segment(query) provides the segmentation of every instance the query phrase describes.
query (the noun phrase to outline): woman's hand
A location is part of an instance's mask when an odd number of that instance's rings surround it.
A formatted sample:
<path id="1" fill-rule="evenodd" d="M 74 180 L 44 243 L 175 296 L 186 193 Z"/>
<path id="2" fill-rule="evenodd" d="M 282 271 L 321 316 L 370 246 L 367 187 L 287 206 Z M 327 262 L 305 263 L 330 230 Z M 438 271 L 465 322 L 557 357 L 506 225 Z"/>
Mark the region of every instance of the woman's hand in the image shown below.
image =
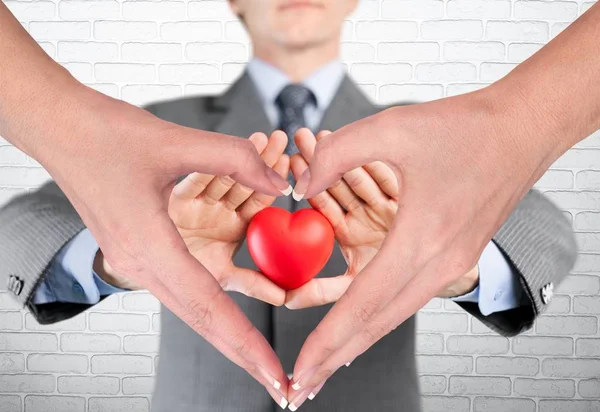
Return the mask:
<path id="1" fill-rule="evenodd" d="M 260 273 L 249 269 L 236 267 L 233 263 L 233 258 L 243 242 L 249 222 L 255 214 L 274 203 L 275 197 L 255 192 L 226 176 L 219 176 L 197 173 L 192 173 L 175 186 L 169 201 L 168 213 L 191 254 L 210 271 L 225 291 L 235 291 L 280 307 L 285 302 L 285 292 Z M 283 153 L 287 143 L 287 136 L 278 130 L 268 139 L 263 133 L 256 133 L 249 138 L 267 165 L 272 168 L 281 176 L 285 178 L 289 172 L 289 157 Z M 137 283 L 113 270 L 99 251 L 94 264 L 94 269 L 102 279 L 114 286 L 131 290 L 142 289 Z"/>
<path id="2" fill-rule="evenodd" d="M 188 176 L 175 187 L 169 203 L 169 214 L 192 255 L 208 269 L 226 291 L 236 291 L 277 306 L 283 305 L 285 298 L 285 291 L 277 286 L 260 273 L 250 269 L 237 267 L 233 263 L 233 258 L 243 243 L 250 220 L 260 211 L 272 204 L 276 197 L 255 192 L 227 177 L 195 173 Z M 269 139 L 262 133 L 256 133 L 250 137 L 266 164 L 271 167 L 281 176 L 285 178 L 289 172 L 289 157 L 283 153 L 287 143 L 287 137 L 283 132 L 275 131 Z"/>
<path id="3" fill-rule="evenodd" d="M 297 309 L 321 305 L 337 301 L 345 292 L 354 278 L 378 252 L 391 227 L 397 212 L 399 191 L 397 180 L 392 170 L 382 162 L 377 161 L 352 170 L 344 175 L 342 179 L 325 191 L 309 199 L 310 205 L 324 215 L 332 225 L 342 253 L 348 266 L 347 271 L 341 276 L 330 278 L 316 278 L 296 290 L 288 292 L 285 305 L 291 309 Z M 295 137 L 300 153 L 291 157 L 291 171 L 297 179 L 307 168 L 317 142 L 330 133 L 324 130 L 315 137 L 308 129 L 300 129 Z M 474 268 L 440 292 L 437 297 L 448 298 L 466 294 L 478 284 L 478 268 Z"/>

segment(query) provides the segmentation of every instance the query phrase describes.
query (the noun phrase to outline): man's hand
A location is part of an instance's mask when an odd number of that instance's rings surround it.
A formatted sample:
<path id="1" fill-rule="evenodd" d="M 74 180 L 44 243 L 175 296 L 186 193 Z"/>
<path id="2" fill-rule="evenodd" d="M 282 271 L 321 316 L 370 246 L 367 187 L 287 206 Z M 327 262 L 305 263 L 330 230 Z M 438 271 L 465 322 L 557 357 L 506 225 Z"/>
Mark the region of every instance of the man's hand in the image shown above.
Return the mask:
<path id="1" fill-rule="evenodd" d="M 206 268 L 192 256 L 168 214 L 169 198 L 178 178 L 193 172 L 226 176 L 260 193 L 276 196 L 291 189 L 288 182 L 264 163 L 252 142 L 245 139 L 201 131 L 164 121 L 137 107 L 101 94 L 80 84 L 41 49 L 2 3 L 0 3 L 0 56 L 12 56 L 0 59 L 0 135 L 38 161 L 50 174 L 71 202 L 98 243 L 107 261 L 114 270 L 152 293 L 167 307 L 229 358 L 265 386 L 279 403 L 282 398 L 272 394 L 274 387 L 287 383 L 287 378 L 276 355 L 264 337 L 253 326 Z"/>

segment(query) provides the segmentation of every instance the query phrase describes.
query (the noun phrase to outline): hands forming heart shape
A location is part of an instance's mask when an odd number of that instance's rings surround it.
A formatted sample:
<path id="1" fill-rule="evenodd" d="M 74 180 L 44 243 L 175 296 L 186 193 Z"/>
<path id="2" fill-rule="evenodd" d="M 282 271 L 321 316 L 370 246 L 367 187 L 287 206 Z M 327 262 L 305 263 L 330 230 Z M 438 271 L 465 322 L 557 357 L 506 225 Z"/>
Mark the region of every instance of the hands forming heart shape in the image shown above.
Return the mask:
<path id="1" fill-rule="evenodd" d="M 352 171 L 326 191 L 308 199 L 312 209 L 303 209 L 293 214 L 283 209 L 270 207 L 276 198 L 255 192 L 227 177 L 193 173 L 183 180 L 174 188 L 169 205 L 169 214 L 179 231 L 191 254 L 207 268 L 226 291 L 235 291 L 277 306 L 285 305 L 292 310 L 333 303 L 342 296 L 360 270 L 374 257 L 384 240 L 396 214 L 398 190 L 397 180 L 391 169 L 381 162 L 375 162 Z M 283 153 L 287 143 L 287 136 L 278 130 L 268 138 L 262 133 L 253 134 L 250 139 L 267 165 L 284 177 L 291 171 L 297 179 L 306 170 L 318 141 L 329 133 L 321 131 L 316 138 L 308 129 L 300 129 L 295 138 L 300 152 L 290 158 Z M 314 278 L 329 259 L 336 238 L 347 263 L 347 271 L 335 277 Z M 232 260 L 245 239 L 255 262 L 262 272 L 235 266 Z M 277 402 L 288 395 L 272 387 L 267 389 Z M 279 376 L 267 380 L 287 383 L 287 377 Z"/>
<path id="2" fill-rule="evenodd" d="M 391 169 L 382 162 L 376 161 L 346 172 L 342 178 L 324 191 L 307 199 L 313 209 L 303 209 L 293 214 L 283 209 L 271 207 L 275 197 L 256 192 L 228 177 L 196 173 L 190 174 L 175 187 L 169 201 L 169 214 L 191 254 L 207 268 L 225 291 L 235 291 L 276 306 L 286 305 L 289 309 L 301 309 L 336 302 L 346 291 L 360 271 L 373 259 L 381 247 L 394 220 L 398 207 L 399 190 L 397 178 Z M 299 153 L 289 157 L 283 153 L 287 143 L 287 136 L 281 131 L 274 132 L 269 138 L 260 132 L 249 138 L 265 163 L 285 179 L 291 171 L 297 180 L 310 164 L 317 142 L 329 134 L 326 130 L 315 137 L 308 129 L 300 129 L 295 138 Z M 336 239 L 347 264 L 346 272 L 335 277 L 315 278 L 330 257 L 334 245 Z M 288 400 L 288 394 L 282 391 L 281 382 L 289 383 L 282 371 L 276 378 L 259 368 L 258 373 L 267 383 L 266 388 L 278 403 L 282 397 Z M 246 238 L 251 255 L 261 272 L 236 266 L 232 260 Z M 126 286 L 132 290 L 138 288 L 129 281 Z M 314 394 L 320 390 L 321 385 L 313 388 Z"/>

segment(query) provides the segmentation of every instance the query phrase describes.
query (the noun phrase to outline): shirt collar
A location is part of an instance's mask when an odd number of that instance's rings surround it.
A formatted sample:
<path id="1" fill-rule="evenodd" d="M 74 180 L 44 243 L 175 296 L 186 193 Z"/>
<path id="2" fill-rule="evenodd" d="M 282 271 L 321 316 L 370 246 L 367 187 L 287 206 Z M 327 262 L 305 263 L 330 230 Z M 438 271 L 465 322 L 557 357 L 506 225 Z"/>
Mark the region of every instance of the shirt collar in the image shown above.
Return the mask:
<path id="1" fill-rule="evenodd" d="M 324 110 L 329 106 L 335 95 L 339 86 L 343 79 L 345 71 L 342 63 L 338 60 L 334 60 L 321 67 L 312 73 L 305 79 L 301 83 L 312 91 L 315 96 L 318 108 Z M 253 57 L 248 64 L 247 69 L 250 76 L 258 90 L 260 96 L 264 103 L 269 104 L 274 104 L 277 97 L 283 88 L 292 82 L 287 75 L 277 68 L 259 58 Z"/>

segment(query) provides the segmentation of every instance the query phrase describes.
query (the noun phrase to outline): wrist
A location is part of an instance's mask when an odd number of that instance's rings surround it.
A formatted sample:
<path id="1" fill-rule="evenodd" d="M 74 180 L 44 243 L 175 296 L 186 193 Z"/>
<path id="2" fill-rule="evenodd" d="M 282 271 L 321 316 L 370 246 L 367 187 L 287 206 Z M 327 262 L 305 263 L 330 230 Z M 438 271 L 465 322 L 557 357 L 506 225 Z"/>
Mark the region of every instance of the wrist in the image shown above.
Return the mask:
<path id="1" fill-rule="evenodd" d="M 141 288 L 138 285 L 117 273 L 104 258 L 102 251 L 98 250 L 94 260 L 93 267 L 94 272 L 105 282 L 110 285 L 117 288 L 124 289 L 133 290 L 137 290 Z"/>
<path id="2" fill-rule="evenodd" d="M 45 71 L 29 73 L 22 78 L 28 82 L 22 85 L 17 81 L 4 89 L 0 101 L 0 133 L 16 147 L 37 160 L 43 154 L 56 143 L 53 139 L 64 135 L 52 136 L 51 133 L 59 122 L 63 124 L 63 118 L 78 106 L 72 102 L 85 86 L 81 84 L 63 67 L 57 64 L 44 65 Z"/>
<path id="3" fill-rule="evenodd" d="M 479 269 L 478 264 L 476 267 L 460 278 L 455 282 L 449 285 L 442 291 L 436 296 L 439 298 L 454 298 L 465 295 L 472 292 L 479 284 Z"/>

